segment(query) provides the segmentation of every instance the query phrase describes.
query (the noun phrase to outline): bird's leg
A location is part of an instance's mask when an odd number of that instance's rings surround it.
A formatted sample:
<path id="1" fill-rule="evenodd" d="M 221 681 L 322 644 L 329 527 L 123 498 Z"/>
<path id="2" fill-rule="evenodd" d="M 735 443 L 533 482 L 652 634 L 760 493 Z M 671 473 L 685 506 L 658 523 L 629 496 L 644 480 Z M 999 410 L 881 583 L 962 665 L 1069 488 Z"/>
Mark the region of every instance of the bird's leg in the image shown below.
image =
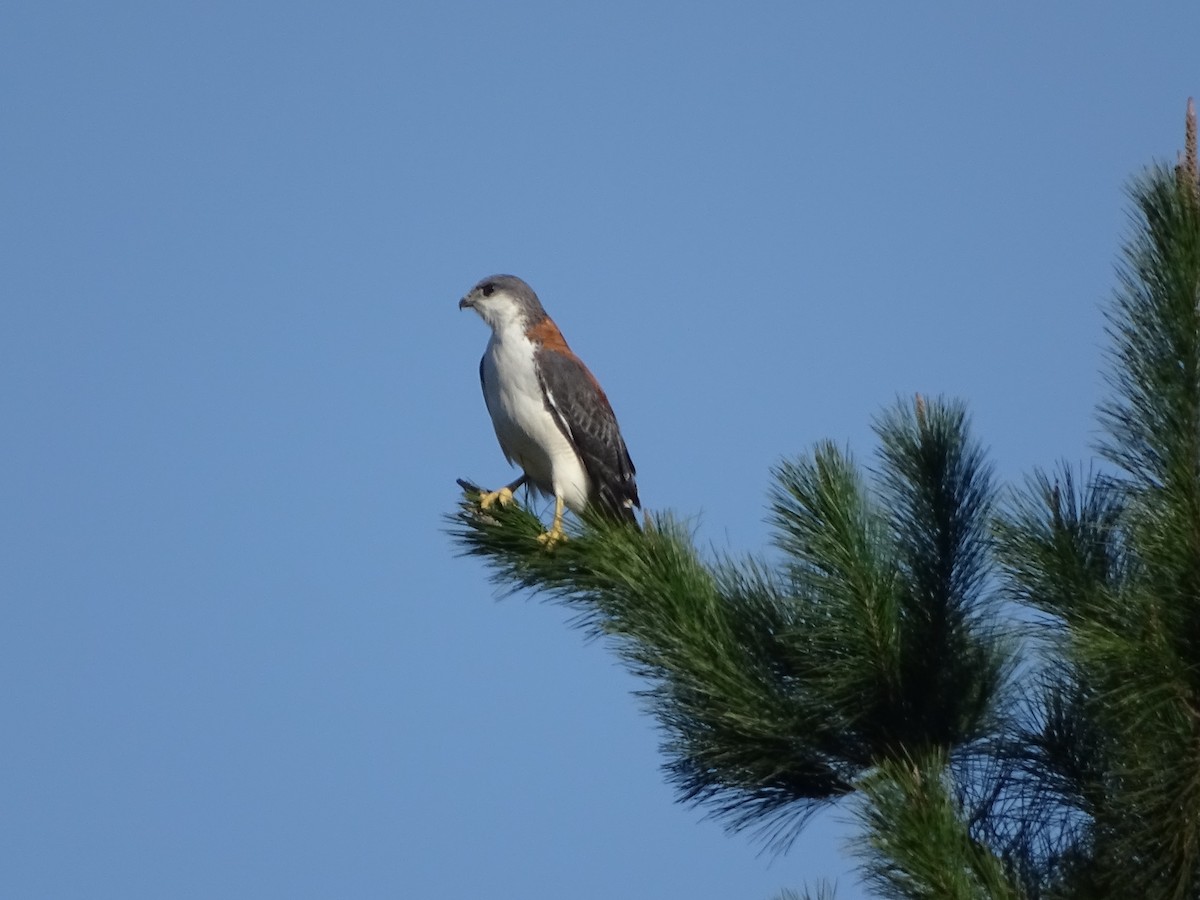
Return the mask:
<path id="1" fill-rule="evenodd" d="M 514 502 L 513 493 L 527 482 L 527 476 L 523 475 L 510 484 L 503 487 L 496 491 L 480 493 L 479 502 L 480 507 L 485 510 L 489 508 L 498 501 L 501 506 L 507 506 Z"/>
<path id="2" fill-rule="evenodd" d="M 555 511 L 553 521 L 550 530 L 538 536 L 538 540 L 545 545 L 547 549 L 552 548 L 556 543 L 567 540 L 562 524 L 564 509 L 564 501 L 562 496 L 556 494 L 555 501 Z"/>

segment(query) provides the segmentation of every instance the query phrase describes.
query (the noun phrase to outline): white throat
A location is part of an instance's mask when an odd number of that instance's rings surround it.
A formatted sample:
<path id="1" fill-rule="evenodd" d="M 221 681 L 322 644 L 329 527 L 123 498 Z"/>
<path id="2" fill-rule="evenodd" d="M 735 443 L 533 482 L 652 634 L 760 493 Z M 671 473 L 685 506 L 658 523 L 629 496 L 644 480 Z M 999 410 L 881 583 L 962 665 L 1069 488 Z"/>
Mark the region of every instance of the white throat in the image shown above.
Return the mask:
<path id="1" fill-rule="evenodd" d="M 479 304 L 476 308 L 483 320 L 490 326 L 497 337 L 507 338 L 519 335 L 523 336 L 528 326 L 524 311 L 520 305 L 515 302 L 508 301 Z"/>

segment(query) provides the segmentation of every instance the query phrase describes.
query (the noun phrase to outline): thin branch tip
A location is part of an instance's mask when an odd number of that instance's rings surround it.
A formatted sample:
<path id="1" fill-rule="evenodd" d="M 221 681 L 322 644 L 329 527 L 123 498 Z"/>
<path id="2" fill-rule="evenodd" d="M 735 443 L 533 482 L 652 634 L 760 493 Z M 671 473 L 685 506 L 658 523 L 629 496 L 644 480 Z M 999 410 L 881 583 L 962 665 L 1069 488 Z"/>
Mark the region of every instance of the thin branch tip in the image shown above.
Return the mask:
<path id="1" fill-rule="evenodd" d="M 465 494 L 469 495 L 482 493 L 482 488 L 478 485 L 465 479 L 460 478 L 455 481 Z"/>
<path id="2" fill-rule="evenodd" d="M 1195 192 L 1200 192 L 1200 163 L 1198 163 L 1197 138 L 1197 118 L 1194 98 L 1188 97 L 1185 127 L 1185 147 L 1180 159 L 1178 171 L 1181 179 Z"/>

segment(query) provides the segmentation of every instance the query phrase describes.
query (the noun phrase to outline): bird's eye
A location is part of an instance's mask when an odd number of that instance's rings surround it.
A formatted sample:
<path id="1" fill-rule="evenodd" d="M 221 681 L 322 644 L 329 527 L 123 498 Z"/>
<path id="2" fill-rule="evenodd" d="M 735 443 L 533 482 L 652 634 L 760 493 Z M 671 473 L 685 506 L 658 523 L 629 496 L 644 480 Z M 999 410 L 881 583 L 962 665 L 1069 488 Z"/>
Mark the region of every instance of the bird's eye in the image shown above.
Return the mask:
<path id="1" fill-rule="evenodd" d="M 494 283 L 487 283 L 480 288 L 481 292 L 484 297 L 488 297 L 492 296 L 496 289 Z"/>

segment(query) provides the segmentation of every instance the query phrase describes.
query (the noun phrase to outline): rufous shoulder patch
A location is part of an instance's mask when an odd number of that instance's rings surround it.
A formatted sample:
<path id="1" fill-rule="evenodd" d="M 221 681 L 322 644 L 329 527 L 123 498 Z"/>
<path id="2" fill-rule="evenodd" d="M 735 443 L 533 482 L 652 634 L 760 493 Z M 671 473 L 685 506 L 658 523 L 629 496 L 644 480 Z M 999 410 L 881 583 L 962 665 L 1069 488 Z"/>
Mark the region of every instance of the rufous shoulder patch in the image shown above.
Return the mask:
<path id="1" fill-rule="evenodd" d="M 552 320 L 547 316 L 528 328 L 525 333 L 527 338 L 532 342 L 546 349 L 572 356 L 574 355 L 567 344 L 561 332 Z"/>
<path id="2" fill-rule="evenodd" d="M 530 326 L 525 333 L 527 338 L 541 350 L 557 354 L 575 361 L 593 388 L 603 404 L 609 405 L 607 397 L 596 378 L 582 361 L 571 350 L 561 332 L 552 320 L 547 316 L 540 321 Z"/>

